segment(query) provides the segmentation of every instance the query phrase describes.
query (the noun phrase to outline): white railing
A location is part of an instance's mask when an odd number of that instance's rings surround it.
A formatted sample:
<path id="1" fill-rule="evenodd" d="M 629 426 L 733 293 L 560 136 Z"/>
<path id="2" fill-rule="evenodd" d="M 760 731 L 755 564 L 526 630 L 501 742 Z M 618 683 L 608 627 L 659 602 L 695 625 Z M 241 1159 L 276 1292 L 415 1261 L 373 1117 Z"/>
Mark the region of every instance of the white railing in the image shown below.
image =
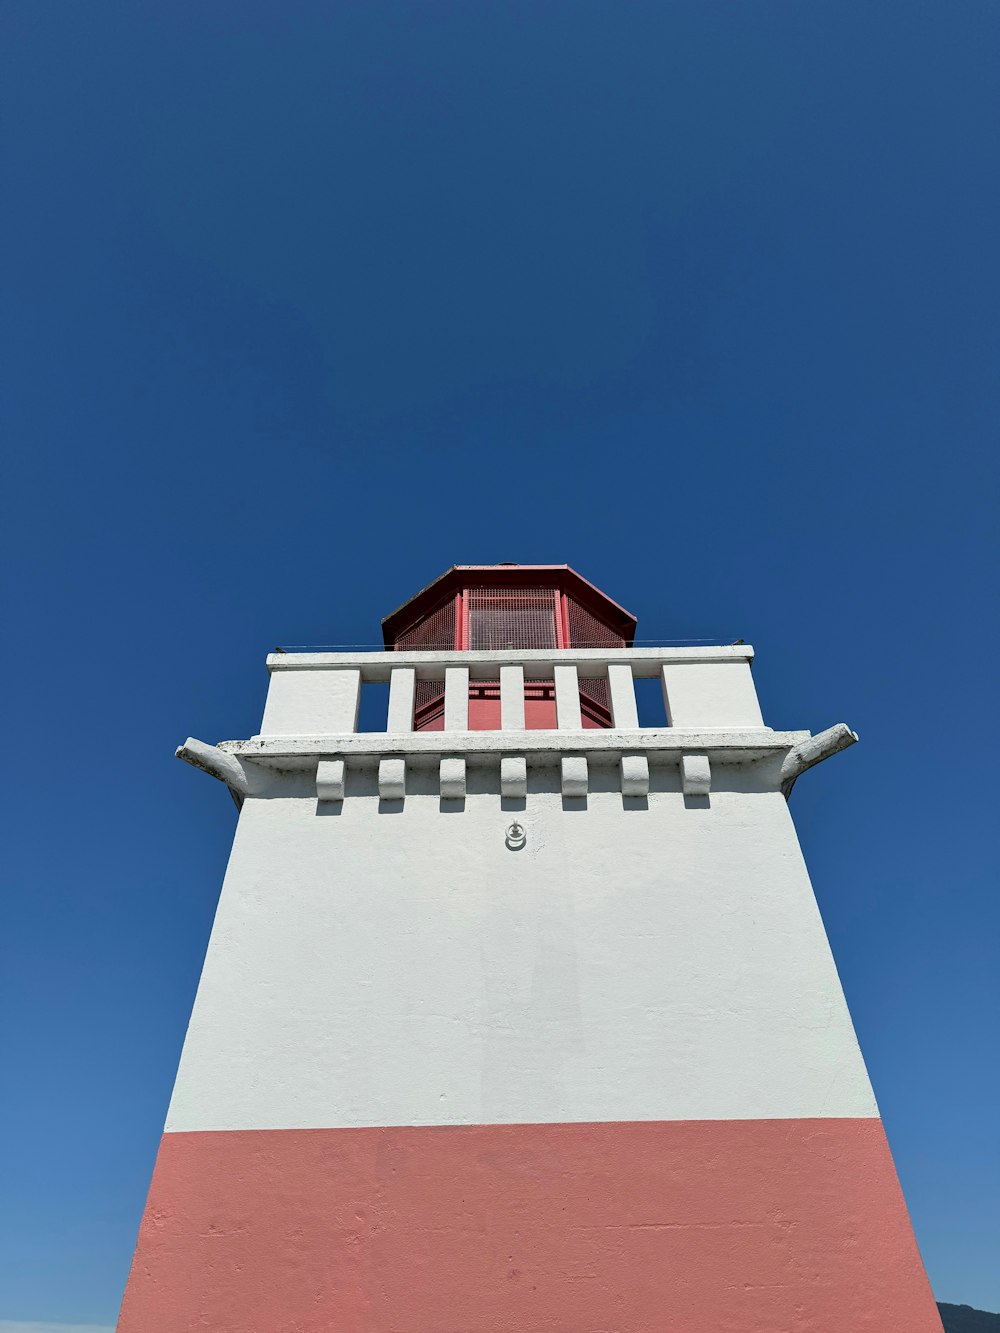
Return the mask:
<path id="1" fill-rule="evenodd" d="M 342 799 L 348 761 L 377 760 L 380 794 L 388 800 L 403 797 L 407 758 L 438 758 L 442 796 L 464 796 L 467 757 L 499 756 L 502 794 L 524 795 L 527 759 L 559 758 L 564 795 L 581 795 L 587 791 L 589 753 L 609 752 L 621 765 L 623 792 L 641 796 L 648 788 L 649 752 L 671 750 L 680 762 L 686 792 L 697 794 L 708 790 L 707 736 L 715 748 L 768 745 L 750 671 L 751 647 L 737 645 L 711 648 L 520 650 L 493 652 L 275 653 L 267 659 L 272 681 L 259 737 L 225 747 L 242 758 L 290 762 L 315 756 L 320 799 Z M 525 676 L 553 681 L 557 724 L 549 731 L 525 730 Z M 501 725 L 497 731 L 469 731 L 469 689 L 477 681 L 499 682 Z M 594 678 L 607 681 L 611 712 L 611 729 L 583 729 L 579 682 Z M 385 733 L 357 732 L 362 685 L 388 681 L 390 689 Z M 440 682 L 444 700 L 443 731 L 415 731 L 414 712 L 417 680 Z M 659 678 L 663 687 L 666 727 L 639 727 L 635 679 Z"/>
<path id="2" fill-rule="evenodd" d="M 668 727 L 727 729 L 763 726 L 750 671 L 752 648 L 742 645 L 703 649 L 597 649 L 552 651 L 368 653 L 274 653 L 267 659 L 272 682 L 260 735 L 318 735 L 356 732 L 362 684 L 390 682 L 386 732 L 397 735 L 413 731 L 416 681 L 440 682 L 444 696 L 444 730 L 451 733 L 468 730 L 469 683 L 499 680 L 502 731 L 524 731 L 524 675 L 554 682 L 558 730 L 580 730 L 580 679 L 607 680 L 614 729 L 638 727 L 634 680 L 660 678 Z"/>
<path id="3" fill-rule="evenodd" d="M 749 667 L 754 651 L 742 644 L 721 648 L 602 648 L 492 652 L 351 653 L 274 653 L 267 659 L 272 681 L 260 736 L 315 736 L 357 732 L 361 687 L 368 682 L 389 682 L 387 734 L 411 733 L 417 681 L 439 681 L 444 694 L 444 732 L 467 731 L 469 683 L 500 680 L 500 732 L 524 731 L 524 672 L 534 680 L 554 681 L 557 730 L 580 730 L 580 680 L 607 680 L 614 729 L 637 729 L 635 678 L 657 677 L 662 683 L 667 726 L 715 730 L 764 726 Z"/>
<path id="4" fill-rule="evenodd" d="M 502 796 L 525 797 L 528 766 L 560 765 L 562 795 L 580 798 L 588 793 L 590 760 L 619 765 L 621 794 L 640 798 L 650 790 L 650 761 L 677 767 L 685 797 L 708 796 L 714 763 L 745 764 L 767 759 L 770 785 L 787 795 L 801 772 L 858 740 L 843 722 L 813 737 L 808 731 L 774 731 L 763 724 L 749 668 L 754 651 L 744 644 L 710 648 L 577 649 L 550 651 L 375 653 L 275 653 L 267 660 L 272 679 L 260 735 L 212 746 L 189 737 L 176 754 L 226 784 L 239 806 L 246 797 L 273 793 L 268 771 L 313 771 L 319 801 L 342 801 L 349 768 L 377 766 L 379 797 L 396 801 L 405 795 L 407 766 L 437 764 L 442 799 L 464 798 L 468 762 L 498 765 Z M 469 687 L 476 681 L 500 682 L 501 729 L 494 731 L 469 730 Z M 532 681 L 552 680 L 556 705 L 556 727 L 546 730 L 526 730 L 524 698 L 526 671 Z M 606 679 L 613 718 L 609 729 L 583 729 L 580 700 L 580 679 Z M 413 723 L 417 680 L 440 681 L 444 700 L 444 730 L 416 730 Z M 361 688 L 367 682 L 390 683 L 386 731 L 357 732 Z M 663 687 L 667 726 L 640 728 L 634 683 L 637 678 L 659 678 Z"/>

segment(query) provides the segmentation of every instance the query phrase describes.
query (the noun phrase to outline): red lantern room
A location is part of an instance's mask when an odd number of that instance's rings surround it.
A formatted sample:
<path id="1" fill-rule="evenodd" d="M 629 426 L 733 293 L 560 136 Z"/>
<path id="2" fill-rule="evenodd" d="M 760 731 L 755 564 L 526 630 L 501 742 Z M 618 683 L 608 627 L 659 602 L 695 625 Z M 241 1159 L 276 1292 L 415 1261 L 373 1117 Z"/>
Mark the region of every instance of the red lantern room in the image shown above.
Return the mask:
<path id="1" fill-rule="evenodd" d="M 633 645 L 636 619 L 568 566 L 503 564 L 487 566 L 454 566 L 381 622 L 386 649 L 398 651 L 444 650 L 475 651 L 622 647 Z M 555 688 L 551 679 L 525 677 L 525 726 L 532 730 L 556 728 Z M 500 680 L 473 680 L 470 685 L 469 726 L 472 731 L 500 729 Z M 581 709 L 584 728 L 607 728 L 612 725 L 607 682 L 599 679 L 580 679 Z M 443 730 L 444 702 L 441 682 L 417 680 L 414 724 L 416 730 Z"/>

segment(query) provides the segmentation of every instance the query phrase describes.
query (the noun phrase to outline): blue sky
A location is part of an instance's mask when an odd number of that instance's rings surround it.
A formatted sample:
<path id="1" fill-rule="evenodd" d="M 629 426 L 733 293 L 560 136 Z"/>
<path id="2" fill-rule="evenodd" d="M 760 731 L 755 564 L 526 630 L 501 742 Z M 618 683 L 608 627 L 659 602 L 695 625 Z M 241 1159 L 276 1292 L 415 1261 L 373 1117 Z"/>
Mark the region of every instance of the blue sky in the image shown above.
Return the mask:
<path id="1" fill-rule="evenodd" d="M 272 644 L 376 642 L 379 618 L 453 562 L 568 561 L 639 616 L 641 638 L 750 640 L 766 721 L 777 727 L 855 726 L 863 743 L 798 783 L 793 810 L 937 1297 L 1000 1311 L 1000 1189 L 995 764 L 985 732 L 996 724 L 993 514 L 997 442 L 999 10 L 993 0 L 556 3 L 309 3 L 6 0 L 0 9 L 0 100 L 4 513 L 8 763 L 3 998 L 0 1320 L 113 1325 L 233 830 L 229 799 L 172 757 L 188 733 L 214 741 L 257 731 Z"/>

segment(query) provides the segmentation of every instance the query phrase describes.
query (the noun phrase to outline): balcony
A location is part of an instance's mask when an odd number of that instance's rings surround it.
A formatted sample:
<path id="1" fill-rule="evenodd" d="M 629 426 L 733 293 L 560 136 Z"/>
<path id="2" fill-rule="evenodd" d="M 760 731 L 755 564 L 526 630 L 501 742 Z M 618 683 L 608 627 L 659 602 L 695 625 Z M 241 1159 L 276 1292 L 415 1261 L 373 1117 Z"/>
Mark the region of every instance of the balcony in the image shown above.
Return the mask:
<path id="1" fill-rule="evenodd" d="M 211 748 L 252 778 L 254 770 L 313 771 L 319 800 L 342 801 L 349 770 L 377 770 L 379 797 L 391 801 L 405 798 L 408 769 L 436 769 L 443 800 L 464 798 L 469 768 L 493 768 L 503 797 L 524 797 L 530 769 L 554 768 L 564 797 L 586 796 L 592 766 L 616 767 L 622 795 L 642 797 L 649 791 L 651 765 L 678 769 L 684 795 L 705 797 L 710 791 L 714 764 L 747 764 L 784 756 L 809 737 L 809 732 L 775 732 L 763 724 L 750 671 L 752 648 L 738 645 L 724 647 L 330 653 L 275 653 L 268 658 L 271 683 L 260 734 L 248 740 L 224 742 Z M 500 728 L 493 731 L 469 730 L 469 686 L 479 680 L 500 681 Z M 557 726 L 543 731 L 525 728 L 525 678 L 554 681 Z M 386 731 L 357 732 L 361 687 L 368 682 L 390 683 Z M 418 681 L 436 681 L 444 693 L 444 730 L 415 731 L 414 706 Z M 605 730 L 582 725 L 580 681 L 606 680 L 613 724 Z M 639 727 L 634 680 L 656 678 L 662 683 L 667 726 Z M 246 790 L 253 795 L 259 784 L 250 780 Z"/>

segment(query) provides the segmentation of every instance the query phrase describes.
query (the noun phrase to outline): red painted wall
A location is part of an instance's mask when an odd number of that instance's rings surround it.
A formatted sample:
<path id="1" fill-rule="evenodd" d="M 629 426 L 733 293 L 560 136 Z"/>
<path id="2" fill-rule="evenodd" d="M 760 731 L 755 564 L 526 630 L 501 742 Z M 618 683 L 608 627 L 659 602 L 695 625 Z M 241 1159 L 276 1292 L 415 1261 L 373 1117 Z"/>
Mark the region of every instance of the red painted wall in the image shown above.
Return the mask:
<path id="1" fill-rule="evenodd" d="M 120 1333 L 499 1333 L 935 1333 L 942 1333 L 879 1120 L 674 1122 L 177 1133 L 164 1136 L 119 1325 Z"/>

